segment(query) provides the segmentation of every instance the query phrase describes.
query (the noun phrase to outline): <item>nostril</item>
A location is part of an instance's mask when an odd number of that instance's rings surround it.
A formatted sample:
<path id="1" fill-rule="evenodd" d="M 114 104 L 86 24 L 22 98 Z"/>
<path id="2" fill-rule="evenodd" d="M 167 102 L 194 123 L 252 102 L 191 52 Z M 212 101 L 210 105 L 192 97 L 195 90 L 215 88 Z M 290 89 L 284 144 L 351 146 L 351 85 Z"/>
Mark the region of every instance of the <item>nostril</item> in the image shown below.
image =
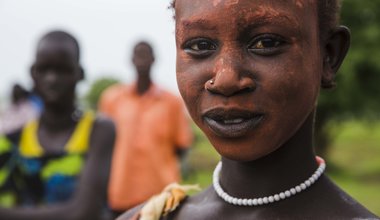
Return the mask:
<path id="1" fill-rule="evenodd" d="M 249 76 L 239 77 L 238 75 L 240 74 L 219 74 L 213 78 L 206 81 L 204 85 L 205 90 L 206 90 L 211 93 L 216 94 L 222 95 L 228 97 L 239 94 L 242 94 L 252 92 L 256 89 L 256 82 L 254 78 Z"/>
<path id="2" fill-rule="evenodd" d="M 248 93 L 254 91 L 254 87 L 249 87 L 245 88 L 238 92 L 241 93 Z"/>

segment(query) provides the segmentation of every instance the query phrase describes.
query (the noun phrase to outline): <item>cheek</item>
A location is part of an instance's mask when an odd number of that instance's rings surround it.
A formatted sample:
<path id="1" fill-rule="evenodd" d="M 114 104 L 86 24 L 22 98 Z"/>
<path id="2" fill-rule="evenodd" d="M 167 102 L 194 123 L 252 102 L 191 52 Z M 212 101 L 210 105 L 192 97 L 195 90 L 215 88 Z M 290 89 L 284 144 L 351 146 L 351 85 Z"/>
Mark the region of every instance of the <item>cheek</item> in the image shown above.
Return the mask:
<path id="1" fill-rule="evenodd" d="M 197 108 L 200 97 L 203 89 L 202 82 L 199 78 L 197 73 L 186 67 L 187 65 L 179 60 L 178 58 L 177 61 L 177 71 L 176 69 L 177 84 L 181 95 L 185 103 L 190 114 L 195 121 L 196 121 L 197 116 L 198 112 Z"/>
<path id="2" fill-rule="evenodd" d="M 317 99 L 319 91 L 318 72 L 305 58 L 294 56 L 294 59 L 285 61 L 285 65 L 276 68 L 271 78 L 273 82 L 267 82 L 265 89 L 269 97 L 270 115 L 273 121 L 272 126 L 285 132 L 277 132 L 277 134 L 278 138 L 273 138 L 279 141 L 276 146 L 281 144 L 294 134 L 312 112 L 315 108 L 316 99 Z"/>
<path id="3" fill-rule="evenodd" d="M 210 67 L 210 63 L 202 62 L 195 62 L 187 57 L 186 59 L 186 54 L 180 54 L 180 52 L 177 56 L 177 62 L 176 71 L 177 81 L 178 87 L 183 98 L 191 114 L 197 113 L 195 112 L 199 110 L 201 100 L 205 93 L 205 83 L 212 78 L 212 72 Z M 197 117 L 194 114 L 193 117 Z"/>
<path id="4" fill-rule="evenodd" d="M 287 106 L 300 107 L 305 107 L 311 103 L 314 105 L 316 99 L 319 91 L 319 83 L 318 70 L 314 60 L 309 53 L 306 53 L 300 48 L 298 52 L 294 52 L 292 56 L 287 56 L 284 60 L 280 61 L 281 65 L 273 65 L 271 71 L 267 71 L 271 74 L 266 81 L 266 85 L 263 86 L 272 98 L 272 102 L 280 104 L 283 107 Z M 306 54 L 306 56 L 302 55 Z"/>

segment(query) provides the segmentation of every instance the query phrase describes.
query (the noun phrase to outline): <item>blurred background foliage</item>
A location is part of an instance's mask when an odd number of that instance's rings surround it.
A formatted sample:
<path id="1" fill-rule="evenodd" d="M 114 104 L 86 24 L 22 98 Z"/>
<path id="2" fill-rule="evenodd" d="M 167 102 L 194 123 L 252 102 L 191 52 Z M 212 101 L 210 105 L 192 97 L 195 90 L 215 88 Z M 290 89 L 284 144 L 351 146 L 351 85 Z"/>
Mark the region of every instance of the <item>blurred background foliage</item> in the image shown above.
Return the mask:
<path id="1" fill-rule="evenodd" d="M 344 0 L 341 15 L 341 23 L 349 27 L 352 35 L 350 50 L 336 78 L 337 88 L 333 90 L 321 92 L 317 114 L 316 129 L 316 144 L 318 153 L 328 159 L 330 158 L 328 152 L 334 138 L 328 128 L 328 123 L 340 121 L 343 122 L 350 119 L 365 120 L 374 120 L 379 119 L 380 111 L 380 44 L 380 1 L 360 0 Z"/>
<path id="2" fill-rule="evenodd" d="M 351 29 L 352 37 L 351 48 L 336 78 L 337 88 L 332 90 L 322 90 L 319 101 L 315 131 L 315 143 L 317 153 L 328 160 L 328 175 L 341 187 L 375 214 L 380 215 L 380 100 L 380 0 L 344 0 L 341 17 L 341 23 Z M 199 129 L 194 124 L 195 141 L 194 146 L 183 164 L 184 183 L 198 183 L 204 188 L 210 184 L 213 169 L 219 159 L 219 156 Z M 102 78 L 94 83 L 85 98 L 87 105 L 95 109 L 101 92 L 108 86 L 118 82 L 116 79 Z"/>
<path id="3" fill-rule="evenodd" d="M 110 86 L 120 82 L 119 80 L 114 78 L 110 78 L 104 77 L 105 78 L 100 78 L 93 82 L 89 90 L 85 96 L 85 105 L 89 108 L 95 110 L 97 109 L 98 102 L 103 91 Z"/>

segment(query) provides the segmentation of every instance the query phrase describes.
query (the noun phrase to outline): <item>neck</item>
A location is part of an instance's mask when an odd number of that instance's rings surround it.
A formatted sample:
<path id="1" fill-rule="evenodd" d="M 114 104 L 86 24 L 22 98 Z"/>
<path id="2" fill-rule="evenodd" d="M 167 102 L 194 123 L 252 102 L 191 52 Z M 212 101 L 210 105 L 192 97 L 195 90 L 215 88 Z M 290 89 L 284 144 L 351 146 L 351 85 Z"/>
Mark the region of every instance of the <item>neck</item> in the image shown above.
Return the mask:
<path id="1" fill-rule="evenodd" d="M 254 161 L 248 162 L 243 162 L 233 161 L 226 158 L 222 158 L 222 168 L 220 178 L 220 182 L 223 189 L 231 196 L 248 198 L 269 196 L 292 188 L 308 179 L 316 170 L 318 166 L 316 162 L 314 153 L 312 147 L 312 139 L 314 114 L 311 114 L 297 132 L 290 140 L 275 151 L 264 157 Z"/>
<path id="2" fill-rule="evenodd" d="M 152 83 L 151 79 L 149 75 L 150 74 L 144 73 L 139 73 L 138 76 L 139 74 L 137 81 L 137 85 L 136 89 L 138 94 L 141 95 L 147 92 L 149 89 Z"/>
<path id="3" fill-rule="evenodd" d="M 44 106 L 44 110 L 41 115 L 39 123 L 40 123 L 40 126 L 51 131 L 54 131 L 63 130 L 76 125 L 76 121 L 73 117 L 73 114 L 76 108 L 73 102 L 71 104 L 56 106 L 50 105 L 46 105 Z"/>

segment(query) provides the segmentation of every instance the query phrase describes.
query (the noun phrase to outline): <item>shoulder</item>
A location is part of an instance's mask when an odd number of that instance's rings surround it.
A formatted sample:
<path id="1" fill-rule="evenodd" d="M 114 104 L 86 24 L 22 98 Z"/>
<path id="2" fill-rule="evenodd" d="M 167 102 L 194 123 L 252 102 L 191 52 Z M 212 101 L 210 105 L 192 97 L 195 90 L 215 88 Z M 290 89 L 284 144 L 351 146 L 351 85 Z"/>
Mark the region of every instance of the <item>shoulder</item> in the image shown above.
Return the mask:
<path id="1" fill-rule="evenodd" d="M 180 100 L 180 99 L 179 95 L 177 95 L 174 93 L 164 88 L 160 87 L 156 85 L 154 85 L 157 91 L 160 95 L 162 97 L 163 97 L 173 100 Z"/>
<path id="2" fill-rule="evenodd" d="M 139 213 L 145 204 L 144 202 L 143 204 L 141 204 L 127 211 L 117 218 L 116 220 L 138 220 L 138 217 Z"/>
<path id="3" fill-rule="evenodd" d="M 121 95 L 127 91 L 128 91 L 130 86 L 123 84 L 116 84 L 109 87 L 102 93 L 101 98 L 102 100 L 107 99 L 112 99 L 116 98 Z"/>
<path id="4" fill-rule="evenodd" d="M 100 114 L 99 114 L 95 116 L 93 128 L 93 133 L 110 135 L 115 133 L 115 127 L 114 123 L 111 119 L 104 115 Z"/>
<path id="5" fill-rule="evenodd" d="M 206 219 L 231 219 L 226 216 L 223 217 L 224 210 L 226 210 L 224 204 L 222 204 L 220 199 L 216 195 L 212 187 L 211 186 L 206 189 L 195 195 L 191 196 L 184 200 L 178 208 L 173 212 L 169 214 L 167 219 L 197 219 L 201 220 Z"/>
<path id="6" fill-rule="evenodd" d="M 253 208 L 237 207 L 229 205 L 218 198 L 212 187 L 209 188 L 194 196 L 190 197 L 182 204 L 178 210 L 174 212 L 171 219 L 218 219 L 222 218 L 227 219 L 311 219 L 369 219 L 373 220 L 380 219 L 373 214 L 337 187 L 332 185 L 326 187 L 318 185 L 317 190 L 311 190 L 294 197 L 293 199 L 289 199 L 272 206 L 262 206 Z"/>
<path id="7" fill-rule="evenodd" d="M 159 88 L 160 95 L 164 101 L 171 105 L 171 107 L 172 107 L 178 110 L 178 108 L 183 108 L 184 104 L 182 98 L 178 95 L 169 91 Z"/>
<path id="8" fill-rule="evenodd" d="M 110 130 L 109 132 L 115 131 L 115 126 L 112 120 L 108 117 L 101 114 L 96 114 L 95 116 L 94 123 L 94 127 L 97 129 L 105 130 L 104 129 Z"/>
<path id="9" fill-rule="evenodd" d="M 92 143 L 95 143 L 92 145 L 99 145 L 99 147 L 112 149 L 112 148 L 116 133 L 116 131 L 114 123 L 107 117 L 103 115 L 96 115 L 95 117 L 91 135 L 91 139 Z"/>
<path id="10" fill-rule="evenodd" d="M 317 192 L 318 196 L 321 200 L 319 201 L 324 205 L 321 205 L 322 210 L 329 210 L 331 216 L 336 216 L 337 218 L 354 219 L 380 219 L 377 217 L 362 205 L 327 178 L 325 180 L 326 186 Z"/>

